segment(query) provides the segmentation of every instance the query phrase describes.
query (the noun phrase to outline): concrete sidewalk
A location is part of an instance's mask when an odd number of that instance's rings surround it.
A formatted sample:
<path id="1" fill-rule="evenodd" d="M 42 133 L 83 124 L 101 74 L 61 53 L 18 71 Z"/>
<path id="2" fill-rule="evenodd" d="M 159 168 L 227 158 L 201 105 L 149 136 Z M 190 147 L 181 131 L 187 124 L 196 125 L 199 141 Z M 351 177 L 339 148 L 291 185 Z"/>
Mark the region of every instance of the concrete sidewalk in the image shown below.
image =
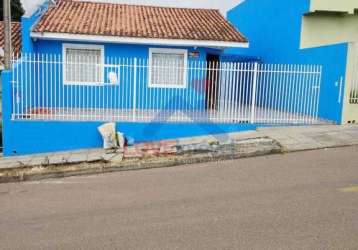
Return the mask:
<path id="1" fill-rule="evenodd" d="M 259 129 L 256 133 L 260 136 L 265 136 L 273 139 L 279 142 L 282 147 L 283 152 L 292 152 L 306 150 L 312 150 L 326 148 L 349 146 L 358 145 L 358 125 L 345 125 L 341 126 L 333 125 L 321 125 L 321 126 L 277 127 Z"/>
<path id="2" fill-rule="evenodd" d="M 0 158 L 0 183 L 5 182 L 29 180 L 35 180 L 52 177 L 59 177 L 86 174 L 92 174 L 125 170 L 172 166 L 203 162 L 224 160 L 278 153 L 282 153 L 336 147 L 358 145 L 358 126 L 351 125 L 347 126 L 324 125 L 320 126 L 270 127 L 251 131 L 210 136 L 205 136 L 138 144 L 133 147 L 128 147 L 121 151 L 106 151 L 102 149 L 96 149 L 35 155 L 5 158 Z"/>

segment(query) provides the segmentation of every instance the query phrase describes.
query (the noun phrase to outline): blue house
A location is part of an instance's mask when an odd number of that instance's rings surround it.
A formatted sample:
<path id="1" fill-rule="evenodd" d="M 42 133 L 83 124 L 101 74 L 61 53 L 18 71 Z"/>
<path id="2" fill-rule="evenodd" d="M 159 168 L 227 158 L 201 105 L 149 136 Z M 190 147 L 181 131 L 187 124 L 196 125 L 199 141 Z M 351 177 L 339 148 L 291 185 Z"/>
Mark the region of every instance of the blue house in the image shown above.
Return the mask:
<path id="1" fill-rule="evenodd" d="M 33 16 L 22 19 L 22 52 L 13 56 L 12 70 L 3 72 L 3 136 L 4 152 L 5 156 L 43 152 L 101 147 L 102 140 L 96 128 L 105 122 L 115 122 L 118 130 L 140 142 L 254 129 L 258 126 L 293 124 L 315 124 L 325 122 L 321 118 L 338 122 L 341 112 L 338 104 L 330 103 L 323 107 L 319 101 L 327 97 L 330 101 L 336 88 L 324 83 L 328 79 L 339 77 L 343 69 L 339 67 L 333 71 L 321 72 L 327 60 L 304 60 L 293 54 L 291 60 L 284 57 L 278 47 L 268 52 L 262 45 L 275 43 L 277 38 L 260 36 L 267 31 L 254 27 L 265 20 L 256 20 L 248 14 L 250 9 L 241 10 L 240 6 L 229 13 L 229 18 L 236 28 L 216 10 L 160 7 L 60 0 L 55 3 L 45 3 Z M 305 56 L 306 58 L 330 56 L 338 54 L 343 56 L 346 51 L 346 44 Z M 237 30 L 242 27 L 253 43 L 250 49 L 248 40 Z M 295 46 L 288 48 L 281 46 L 283 51 L 290 52 Z"/>
<path id="2" fill-rule="evenodd" d="M 259 57 L 264 63 L 317 64 L 322 66 L 322 80 L 319 107 L 319 117 L 332 121 L 338 124 L 345 123 L 355 123 L 358 119 L 358 42 L 358 35 L 356 27 L 358 26 L 358 17 L 357 13 L 358 1 L 345 1 L 341 2 L 333 1 L 307 0 L 245 0 L 228 12 L 228 20 L 242 31 L 250 41 L 250 48 L 245 50 L 239 49 L 230 50 L 230 53 Z"/>

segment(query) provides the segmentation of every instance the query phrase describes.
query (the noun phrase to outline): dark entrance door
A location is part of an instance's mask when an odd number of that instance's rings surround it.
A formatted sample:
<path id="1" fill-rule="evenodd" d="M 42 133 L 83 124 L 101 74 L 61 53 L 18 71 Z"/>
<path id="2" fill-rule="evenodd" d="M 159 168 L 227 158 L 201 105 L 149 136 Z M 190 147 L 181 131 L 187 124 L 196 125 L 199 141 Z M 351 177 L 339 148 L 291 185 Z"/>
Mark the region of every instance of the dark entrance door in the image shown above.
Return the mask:
<path id="1" fill-rule="evenodd" d="M 218 90 L 218 85 L 220 77 L 220 73 L 219 69 L 220 63 L 219 64 L 220 59 L 221 58 L 217 55 L 208 54 L 206 59 L 208 64 L 208 68 L 206 74 L 206 105 L 206 109 L 209 110 L 214 110 L 217 108 Z"/>

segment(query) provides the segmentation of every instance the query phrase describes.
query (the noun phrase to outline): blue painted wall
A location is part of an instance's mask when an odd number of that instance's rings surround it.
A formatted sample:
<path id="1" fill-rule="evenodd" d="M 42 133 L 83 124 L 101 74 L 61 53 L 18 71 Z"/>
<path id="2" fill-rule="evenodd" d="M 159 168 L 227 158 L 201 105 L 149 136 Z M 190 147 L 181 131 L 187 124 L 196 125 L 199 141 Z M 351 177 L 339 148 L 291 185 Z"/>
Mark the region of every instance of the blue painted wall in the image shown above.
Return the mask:
<path id="1" fill-rule="evenodd" d="M 97 148 L 101 148 L 103 144 L 99 133 L 97 129 L 102 123 L 96 122 L 42 122 L 20 121 L 9 121 L 5 127 L 4 156 L 10 156 L 39 153 L 84 149 Z M 257 127 L 253 125 L 232 125 L 196 124 L 170 124 L 148 123 L 117 123 L 117 129 L 135 140 L 135 143 L 155 141 L 166 139 L 172 139 L 204 135 L 211 135 L 248 130 L 253 130 Z"/>
<path id="2" fill-rule="evenodd" d="M 100 122 L 57 122 L 35 121 L 17 121 L 11 120 L 11 108 L 4 110 L 3 119 L 3 135 L 4 155 L 9 156 L 38 153 L 102 147 L 102 140 L 97 129 L 102 123 Z M 132 137 L 137 142 L 143 142 L 159 140 L 212 134 L 212 135 L 236 131 L 251 130 L 255 129 L 257 125 L 245 124 L 189 124 L 141 123 L 117 123 L 117 129 L 126 135 Z M 17 103 L 13 106 L 14 100 L 11 85 L 11 79 L 12 75 L 17 75 L 19 67 L 22 67 L 24 73 L 26 68 L 27 76 L 31 70 L 42 73 L 41 67 L 34 69 L 25 64 L 19 65 L 14 66 L 13 72 L 5 72 L 2 74 L 3 84 L 3 106 L 17 109 L 20 107 L 29 107 L 23 103 Z M 107 44 L 105 50 L 106 55 L 120 55 L 118 56 L 132 55 L 130 50 L 140 56 L 147 56 L 149 46 L 122 46 Z M 50 42 L 38 41 L 31 48 L 33 52 L 42 53 L 58 53 L 63 50 L 60 42 Z M 200 54 L 199 58 L 189 60 L 203 60 L 208 52 L 213 53 L 219 53 L 210 49 L 199 48 Z M 203 84 L 203 81 L 197 81 L 188 87 L 188 91 L 198 91 L 197 84 Z M 54 89 L 51 90 L 46 87 L 41 89 L 41 93 L 40 97 L 53 93 Z M 26 100 L 29 105 L 29 94 L 21 100 Z M 20 94 L 24 90 L 24 86 L 20 85 Z M 73 94 L 65 97 L 75 98 Z M 39 90 L 33 87 L 31 92 Z M 41 99 L 37 104 L 44 104 Z M 195 48 L 186 48 L 190 51 Z M 35 99 L 33 103 L 37 103 Z"/>
<path id="3" fill-rule="evenodd" d="M 37 10 L 31 15 L 33 16 L 23 16 L 21 19 L 21 24 L 22 44 L 22 52 L 25 53 L 33 53 L 34 49 L 33 42 L 30 36 L 31 30 L 32 28 L 37 22 L 42 15 L 48 8 L 48 0 L 47 0 L 42 3 L 42 4 L 38 6 Z"/>
<path id="4" fill-rule="evenodd" d="M 102 147 L 102 140 L 97 129 L 102 123 L 98 122 L 57 122 L 35 121 L 17 121 L 11 120 L 11 109 L 9 108 L 3 110 L 3 143 L 5 156 L 11 156 L 38 153 L 84 149 Z M 238 124 L 234 125 L 228 124 L 172 124 L 150 123 L 124 123 L 117 123 L 117 130 L 123 132 L 127 136 L 132 137 L 137 142 L 144 142 L 160 140 L 212 134 L 212 135 L 231 132 L 256 129 L 256 125 L 246 124 Z M 12 107 L 11 71 L 2 71 L 3 93 L 3 103 L 4 107 Z"/>
<path id="5" fill-rule="evenodd" d="M 342 108 L 337 102 L 338 94 L 338 89 L 334 84 L 345 72 L 345 65 L 348 45 L 344 44 L 314 49 L 299 50 L 301 17 L 308 9 L 308 0 L 247 0 L 228 13 L 229 20 L 239 28 L 248 38 L 250 42 L 250 49 L 236 49 L 228 50 L 226 55 L 231 54 L 239 55 L 234 61 L 261 61 L 269 63 L 318 64 L 323 64 L 323 79 L 319 112 L 321 117 L 339 122 Z M 48 152 L 86 148 L 101 147 L 102 141 L 97 129 L 101 122 L 51 122 L 11 121 L 11 109 L 4 109 L 3 129 L 4 155 L 8 156 L 13 155 Z M 147 123 L 117 123 L 117 129 L 132 137 L 138 142 L 211 134 L 256 129 L 255 125 L 247 124 L 232 125 L 200 124 L 169 124 Z M 24 52 L 57 55 L 61 55 L 63 42 L 42 40 L 32 41 L 29 37 L 29 28 L 36 22 L 38 15 L 23 20 L 23 44 Z M 158 46 L 104 44 L 106 57 L 130 57 L 147 58 L 149 48 Z M 12 107 L 11 72 L 3 72 L 3 107 Z M 194 94 L 204 85 L 205 74 L 189 80 L 188 92 Z M 212 50 L 204 48 L 185 47 L 190 51 L 200 51 L 200 57 L 188 59 L 192 61 L 205 60 L 207 53 L 221 54 L 220 50 Z M 43 106 L 46 104 L 41 101 L 43 96 L 51 96 L 52 90 L 44 88 L 42 82 L 39 86 L 47 91 L 40 95 L 37 105 Z M 139 88 L 143 92 L 152 90 L 151 96 L 156 97 L 158 89 Z M 233 61 L 233 56 L 220 55 L 223 61 Z M 69 99 L 75 99 L 75 93 L 64 96 Z M 166 103 L 162 103 L 167 106 L 158 106 L 155 108 L 172 108 Z M 101 91 L 108 91 L 112 87 L 108 86 Z M 50 104 L 58 104 L 54 99 Z M 20 86 L 20 93 L 24 86 Z M 204 103 L 197 103 L 198 107 Z M 25 67 L 23 64 L 16 67 Z M 56 88 L 60 86 L 59 80 Z"/>
<path id="6" fill-rule="evenodd" d="M 308 12 L 309 8 L 309 0 L 247 0 L 228 12 L 228 20 L 236 26 L 247 37 L 250 42 L 250 49 L 229 49 L 227 53 L 259 57 L 265 63 L 310 64 L 323 65 L 323 70 L 319 111 L 319 117 L 340 123 L 342 115 L 342 104 L 338 104 L 339 89 L 335 84 L 341 77 L 345 77 L 348 44 L 341 44 L 310 49 L 300 49 L 300 40 L 302 15 Z"/>
<path id="7" fill-rule="evenodd" d="M 30 36 L 30 32 L 32 25 L 37 21 L 37 17 L 38 16 L 34 15 L 30 17 L 22 17 L 21 22 L 21 26 L 22 44 L 22 52 L 27 53 L 33 53 L 33 44 Z"/>
<path id="8" fill-rule="evenodd" d="M 3 137 L 4 155 L 8 156 L 58 151 L 102 147 L 102 140 L 97 129 L 102 123 L 98 122 L 57 122 L 35 121 L 17 121 L 11 120 L 12 109 L 20 109 L 24 110 L 34 106 L 49 107 L 60 104 L 58 99 L 52 98 L 54 92 L 59 90 L 62 83 L 61 76 L 50 76 L 56 88 L 48 88 L 42 80 L 34 78 L 34 73 L 30 76 L 29 72 L 36 72 L 41 75 L 44 71 L 43 67 L 50 67 L 40 64 L 32 68 L 26 64 L 16 64 L 12 72 L 4 71 L 2 75 L 3 89 L 3 107 L 13 107 L 4 109 L 3 116 Z M 137 142 L 141 142 L 211 134 L 216 134 L 255 129 L 257 125 L 245 124 L 228 125 L 224 124 L 177 124 L 143 123 L 124 123 L 117 123 L 118 130 L 133 138 Z M 39 53 L 48 57 L 62 54 L 62 41 L 53 41 L 39 40 L 33 41 L 30 37 L 30 29 L 35 24 L 42 12 L 38 11 L 31 17 L 22 19 L 23 53 Z M 148 58 L 149 47 L 159 47 L 157 46 L 108 44 L 104 44 L 105 50 L 105 57 L 109 58 L 114 57 L 135 57 L 144 59 Z M 205 72 L 191 76 L 189 71 L 189 80 L 185 95 L 204 95 L 203 88 L 205 82 Z M 196 58 L 189 58 L 189 62 L 205 61 L 207 53 L 220 55 L 223 51 L 204 48 L 182 47 L 190 52 L 198 51 L 200 56 Z M 15 99 L 11 86 L 12 75 L 18 75 L 20 67 L 23 73 L 22 78 L 23 82 L 18 85 L 18 95 Z M 149 89 L 145 86 L 137 86 L 138 92 L 146 93 L 151 92 L 150 96 L 157 97 L 159 89 Z M 76 100 L 76 94 L 66 91 L 65 99 Z M 30 105 L 30 91 L 39 93 L 38 98 L 32 100 Z M 199 108 L 203 108 L 204 98 L 199 98 L 199 102 L 192 104 Z M 165 103 L 152 108 L 171 108 L 170 103 Z M 25 89 L 25 82 L 29 83 L 31 78 L 31 83 L 38 83 L 30 88 Z M 101 87 L 102 93 L 110 90 L 111 86 Z M 79 103 L 72 102 L 71 107 L 81 107 Z M 122 82 L 123 89 L 130 82 Z M 88 95 L 97 98 L 101 96 L 98 91 L 98 95 Z M 46 2 L 42 8 L 47 9 Z M 51 102 L 46 103 L 44 97 Z M 230 60 L 222 58 L 224 62 Z M 176 92 L 176 96 L 180 96 L 180 93 Z M 246 56 L 244 61 L 249 61 Z"/>

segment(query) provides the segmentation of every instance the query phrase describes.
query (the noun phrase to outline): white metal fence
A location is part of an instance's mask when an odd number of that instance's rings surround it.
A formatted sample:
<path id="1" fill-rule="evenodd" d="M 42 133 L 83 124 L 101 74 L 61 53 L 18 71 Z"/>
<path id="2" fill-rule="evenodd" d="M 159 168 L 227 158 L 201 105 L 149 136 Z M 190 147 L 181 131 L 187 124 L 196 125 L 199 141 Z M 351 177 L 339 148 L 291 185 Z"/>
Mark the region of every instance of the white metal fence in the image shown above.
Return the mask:
<path id="1" fill-rule="evenodd" d="M 355 47 L 350 50 L 350 53 L 352 53 L 353 58 L 352 62 L 351 75 L 350 91 L 349 102 L 351 104 L 358 104 L 358 43 L 355 43 L 353 46 Z"/>
<path id="2" fill-rule="evenodd" d="M 207 62 L 191 60 L 184 67 L 171 61 L 153 64 L 147 58 L 106 58 L 104 63 L 83 63 L 84 59 L 63 61 L 60 55 L 36 55 L 30 54 L 13 61 L 12 90 L 13 101 L 11 118 L 19 120 L 101 121 L 168 122 L 223 123 L 303 124 L 318 123 L 318 108 L 322 70 L 320 66 L 219 62 Z M 148 84 L 149 79 L 160 81 L 160 85 Z M 172 85 L 179 79 L 186 83 L 178 86 Z M 92 81 L 91 75 L 93 75 L 96 81 Z"/>

